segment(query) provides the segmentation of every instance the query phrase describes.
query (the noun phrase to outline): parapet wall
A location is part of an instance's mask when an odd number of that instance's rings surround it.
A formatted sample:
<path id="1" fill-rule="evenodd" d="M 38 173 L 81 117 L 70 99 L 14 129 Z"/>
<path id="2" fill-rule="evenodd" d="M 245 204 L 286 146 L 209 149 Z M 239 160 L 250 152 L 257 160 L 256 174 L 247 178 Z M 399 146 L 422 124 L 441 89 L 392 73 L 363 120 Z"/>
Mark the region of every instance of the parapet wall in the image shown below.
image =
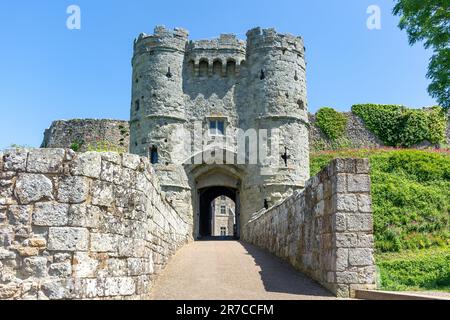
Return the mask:
<path id="1" fill-rule="evenodd" d="M 76 146 L 80 147 L 77 151 L 81 152 L 86 151 L 91 148 L 95 150 L 100 148 L 117 149 L 117 151 L 128 152 L 129 146 L 129 122 L 121 120 L 95 119 L 75 119 L 71 120 L 62 120 L 54 121 L 49 128 L 44 131 L 44 138 L 41 147 L 50 148 L 70 148 Z"/>
<path id="2" fill-rule="evenodd" d="M 373 226 L 370 191 L 369 165 L 367 159 L 336 159 L 319 174 L 308 181 L 304 190 L 296 193 L 279 204 L 255 215 L 243 228 L 243 240 L 258 246 L 287 261 L 297 269 L 303 272 L 340 297 L 348 297 L 353 295 L 355 289 L 375 289 L 375 278 Z"/>
<path id="3" fill-rule="evenodd" d="M 13 150 L 0 153 L 0 299 L 146 299 L 156 275 L 165 265 L 169 257 L 192 237 L 192 223 L 188 218 L 177 213 L 162 197 L 157 179 L 147 159 L 127 154 L 89 152 L 76 154 L 70 150 L 60 149 L 37 149 L 33 150 Z"/>

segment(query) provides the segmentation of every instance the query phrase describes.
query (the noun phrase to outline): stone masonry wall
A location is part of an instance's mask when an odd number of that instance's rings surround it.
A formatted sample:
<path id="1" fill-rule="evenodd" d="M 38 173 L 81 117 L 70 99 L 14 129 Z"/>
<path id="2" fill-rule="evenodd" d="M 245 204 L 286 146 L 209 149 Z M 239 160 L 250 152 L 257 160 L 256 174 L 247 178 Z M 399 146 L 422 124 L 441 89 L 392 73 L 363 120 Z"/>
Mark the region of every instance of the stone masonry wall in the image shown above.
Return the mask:
<path id="1" fill-rule="evenodd" d="M 346 116 L 348 120 L 343 139 L 344 146 L 351 148 L 378 148 L 384 146 L 383 142 L 366 127 L 362 119 L 353 113 L 351 112 L 342 112 Z M 333 149 L 333 143 L 322 133 L 320 129 L 316 124 L 316 114 L 309 114 L 309 119 L 310 127 L 309 134 L 310 148 L 312 151 L 331 150 Z M 445 144 L 450 146 L 450 116 L 447 125 L 445 135 Z M 419 149 L 423 148 L 434 147 L 431 143 L 425 141 L 413 147 Z"/>
<path id="2" fill-rule="evenodd" d="M 161 196 L 157 179 L 147 159 L 127 154 L 86 152 L 77 154 L 70 150 L 60 149 L 45 149 L 23 150 L 18 149 L 0 153 L 0 299 L 146 299 L 156 275 L 165 265 L 170 255 L 191 238 L 192 226 L 187 218 L 179 215 Z"/>
<path id="3" fill-rule="evenodd" d="M 255 215 L 243 228 L 243 240 L 265 249 L 287 261 L 297 269 L 303 272 L 340 297 L 348 297 L 353 295 L 355 289 L 375 289 L 375 277 L 373 227 L 370 191 L 369 165 L 367 159 L 336 159 L 323 171 L 308 181 L 305 190 L 296 193 L 279 204 Z"/>
<path id="4" fill-rule="evenodd" d="M 358 148 L 367 147 L 382 147 L 383 145 L 382 141 L 377 138 L 372 132 L 365 127 L 364 121 L 351 112 L 344 112 L 344 114 L 348 119 L 346 128 L 344 134 L 344 138 L 348 144 L 348 147 Z M 310 125 L 309 136 L 310 146 L 312 151 L 329 150 L 333 149 L 332 143 L 322 132 L 320 128 L 316 124 L 316 114 L 309 114 L 309 119 Z"/>
<path id="5" fill-rule="evenodd" d="M 50 148 L 71 148 L 71 145 L 75 143 L 79 145 L 79 152 L 89 151 L 90 148 L 94 150 L 104 149 L 105 144 L 109 150 L 116 150 L 122 152 L 128 152 L 129 146 L 129 122 L 121 120 L 97 119 L 74 119 L 72 120 L 58 120 L 53 122 L 49 128 L 44 131 L 44 138 L 41 147 Z"/>

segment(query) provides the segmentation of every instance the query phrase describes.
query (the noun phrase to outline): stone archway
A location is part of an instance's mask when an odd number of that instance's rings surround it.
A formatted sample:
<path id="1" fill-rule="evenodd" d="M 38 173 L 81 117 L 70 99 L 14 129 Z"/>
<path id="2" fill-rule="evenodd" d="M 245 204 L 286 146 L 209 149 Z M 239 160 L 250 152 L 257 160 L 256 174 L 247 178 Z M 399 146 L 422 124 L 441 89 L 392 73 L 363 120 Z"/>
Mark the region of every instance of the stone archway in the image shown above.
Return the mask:
<path id="1" fill-rule="evenodd" d="M 222 195 L 227 197 L 234 201 L 235 205 L 235 209 L 236 229 L 233 233 L 236 239 L 240 237 L 241 224 L 240 205 L 240 198 L 243 178 L 244 174 L 242 170 L 236 166 L 232 165 L 199 164 L 185 167 L 186 171 L 188 177 L 192 195 L 192 205 L 194 212 L 194 221 L 193 235 L 194 239 L 198 239 L 210 236 L 210 231 L 207 225 L 210 218 L 209 208 L 206 208 L 214 199 Z"/>
<path id="2" fill-rule="evenodd" d="M 232 200 L 235 204 L 238 200 L 238 193 L 237 189 L 221 186 L 216 186 L 212 187 L 207 187 L 199 190 L 199 209 L 198 222 L 199 228 L 198 238 L 204 238 L 211 237 L 214 235 L 212 231 L 212 219 L 211 202 L 215 199 L 220 196 L 225 196 Z M 235 227 L 233 233 L 233 238 L 240 238 L 238 233 L 240 229 L 239 227 L 240 223 L 238 212 L 236 212 L 235 223 Z"/>

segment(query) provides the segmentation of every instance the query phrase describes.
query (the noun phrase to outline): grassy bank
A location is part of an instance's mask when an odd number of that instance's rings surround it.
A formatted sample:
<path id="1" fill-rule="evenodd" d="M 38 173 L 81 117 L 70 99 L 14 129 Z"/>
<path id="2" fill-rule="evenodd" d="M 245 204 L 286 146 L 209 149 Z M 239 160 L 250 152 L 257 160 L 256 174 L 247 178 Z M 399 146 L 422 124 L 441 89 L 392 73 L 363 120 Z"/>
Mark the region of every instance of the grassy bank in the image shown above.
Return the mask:
<path id="1" fill-rule="evenodd" d="M 382 289 L 395 291 L 400 290 L 407 290 L 411 291 L 422 290 L 433 290 L 446 291 L 450 292 L 450 247 L 438 247 L 420 250 L 406 251 L 398 253 L 384 253 L 376 255 L 376 262 L 379 272 L 379 277 L 380 285 Z"/>

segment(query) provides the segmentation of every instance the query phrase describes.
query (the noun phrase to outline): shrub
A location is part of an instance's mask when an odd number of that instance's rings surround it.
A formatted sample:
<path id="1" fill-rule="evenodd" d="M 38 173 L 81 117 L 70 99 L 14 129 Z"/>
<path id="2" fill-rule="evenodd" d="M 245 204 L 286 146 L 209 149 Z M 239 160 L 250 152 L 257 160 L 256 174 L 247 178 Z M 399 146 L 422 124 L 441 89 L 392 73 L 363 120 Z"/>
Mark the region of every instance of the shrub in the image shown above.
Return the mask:
<path id="1" fill-rule="evenodd" d="M 120 146 L 117 146 L 107 141 L 99 141 L 92 143 L 91 143 L 87 146 L 87 150 L 89 151 L 98 152 L 111 152 L 122 153 L 126 152 L 125 148 Z"/>
<path id="2" fill-rule="evenodd" d="M 410 109 L 403 106 L 392 105 L 361 104 L 352 106 L 352 112 L 363 120 L 367 128 L 373 133 L 387 146 L 396 146 L 409 147 L 424 141 L 428 141 L 433 144 L 439 144 L 445 140 L 446 118 L 443 108 L 437 107 L 422 110 Z"/>
<path id="3" fill-rule="evenodd" d="M 347 118 L 344 114 L 340 113 L 333 109 L 328 107 L 323 107 L 317 112 L 316 117 L 316 121 L 317 125 L 321 130 L 331 141 L 335 141 L 340 138 L 344 135 L 347 123 Z"/>
<path id="4" fill-rule="evenodd" d="M 84 142 L 82 141 L 77 141 L 73 142 L 70 146 L 70 150 L 71 149 L 76 152 L 80 151 L 82 146 L 83 146 Z"/>

